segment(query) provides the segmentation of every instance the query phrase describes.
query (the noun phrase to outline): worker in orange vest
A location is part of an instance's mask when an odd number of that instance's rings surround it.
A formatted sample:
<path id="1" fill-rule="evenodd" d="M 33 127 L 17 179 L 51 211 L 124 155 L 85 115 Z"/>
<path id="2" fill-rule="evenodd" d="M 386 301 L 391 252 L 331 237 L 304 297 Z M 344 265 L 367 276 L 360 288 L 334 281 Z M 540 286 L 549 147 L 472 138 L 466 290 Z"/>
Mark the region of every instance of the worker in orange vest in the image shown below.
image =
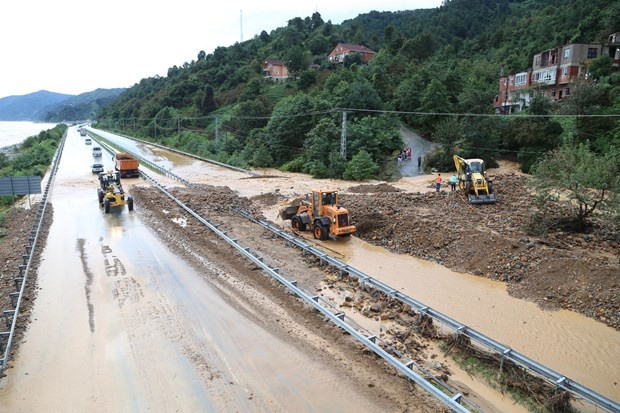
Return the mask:
<path id="1" fill-rule="evenodd" d="M 441 174 L 438 174 L 437 178 L 436 179 L 436 192 L 439 192 L 441 187 L 442 177 L 441 179 Z"/>

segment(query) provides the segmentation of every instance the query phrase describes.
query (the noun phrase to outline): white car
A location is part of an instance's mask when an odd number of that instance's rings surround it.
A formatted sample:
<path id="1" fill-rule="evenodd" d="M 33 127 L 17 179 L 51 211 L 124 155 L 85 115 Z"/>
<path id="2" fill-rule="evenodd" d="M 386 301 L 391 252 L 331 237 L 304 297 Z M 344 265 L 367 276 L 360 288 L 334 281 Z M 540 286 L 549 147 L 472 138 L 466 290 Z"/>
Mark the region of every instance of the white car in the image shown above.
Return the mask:
<path id="1" fill-rule="evenodd" d="M 104 172 L 104 165 L 99 163 L 96 163 L 91 166 L 92 173 L 99 173 Z"/>
<path id="2" fill-rule="evenodd" d="M 101 157 L 102 155 L 102 149 L 99 147 L 93 147 L 92 152 L 93 156 L 96 157 Z"/>
<path id="3" fill-rule="evenodd" d="M 86 138 L 88 139 L 85 139 L 85 143 L 86 145 L 90 145 L 92 144 L 92 140 L 90 138 Z"/>

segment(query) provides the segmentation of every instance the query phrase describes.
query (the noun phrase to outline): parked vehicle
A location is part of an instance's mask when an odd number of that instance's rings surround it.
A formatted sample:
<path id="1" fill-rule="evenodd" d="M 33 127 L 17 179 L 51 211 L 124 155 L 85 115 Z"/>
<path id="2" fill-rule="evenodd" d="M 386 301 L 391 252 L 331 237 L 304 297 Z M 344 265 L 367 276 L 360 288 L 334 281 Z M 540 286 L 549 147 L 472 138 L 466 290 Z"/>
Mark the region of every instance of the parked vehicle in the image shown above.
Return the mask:
<path id="1" fill-rule="evenodd" d="M 99 147 L 93 147 L 92 152 L 93 156 L 96 157 L 101 157 L 102 155 L 102 149 Z"/>
<path id="2" fill-rule="evenodd" d="M 92 140 L 90 138 L 86 138 L 88 139 L 85 139 L 85 143 L 86 145 L 90 145 L 92 144 Z"/>
<path id="3" fill-rule="evenodd" d="M 130 154 L 126 153 L 117 153 L 113 158 L 115 165 L 115 169 L 119 172 L 121 177 L 139 177 L 139 161 Z"/>
<path id="4" fill-rule="evenodd" d="M 104 172 L 104 165 L 100 163 L 96 163 L 91 166 L 92 173 L 99 173 Z"/>

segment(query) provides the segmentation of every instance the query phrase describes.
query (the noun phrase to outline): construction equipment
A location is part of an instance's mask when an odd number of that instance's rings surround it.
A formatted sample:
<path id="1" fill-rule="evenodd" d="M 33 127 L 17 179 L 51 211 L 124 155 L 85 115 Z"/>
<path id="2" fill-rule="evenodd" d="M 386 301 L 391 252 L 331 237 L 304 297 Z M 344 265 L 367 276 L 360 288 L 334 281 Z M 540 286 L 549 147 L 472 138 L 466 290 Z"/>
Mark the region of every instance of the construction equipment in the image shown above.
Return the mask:
<path id="1" fill-rule="evenodd" d="M 113 158 L 115 165 L 115 169 L 120 172 L 121 177 L 139 177 L 139 161 L 130 154 L 128 153 L 118 153 L 113 156 Z"/>
<path id="2" fill-rule="evenodd" d="M 100 188 L 97 189 L 99 204 L 104 207 L 105 213 L 109 213 L 112 206 L 113 207 L 128 205 L 128 211 L 132 211 L 134 206 L 134 202 L 132 197 L 125 194 L 121 184 L 120 175 L 119 171 L 107 171 L 99 174 Z"/>
<path id="3" fill-rule="evenodd" d="M 306 199 L 300 201 L 299 205 L 292 205 L 281 211 L 281 217 L 283 220 L 290 219 L 292 228 L 296 230 L 303 231 L 307 229 L 311 229 L 315 238 L 321 240 L 326 240 L 329 236 L 338 237 L 342 237 L 349 236 L 356 231 L 356 227 L 351 224 L 351 219 L 348 210 L 338 205 L 338 191 L 333 189 L 313 189 L 311 194 Z"/>
<path id="4" fill-rule="evenodd" d="M 464 190 L 470 204 L 481 204 L 496 203 L 496 195 L 493 191 L 493 183 L 487 176 L 483 159 L 464 159 L 455 154 L 453 158 L 457 170 L 459 187 L 460 189 Z"/>

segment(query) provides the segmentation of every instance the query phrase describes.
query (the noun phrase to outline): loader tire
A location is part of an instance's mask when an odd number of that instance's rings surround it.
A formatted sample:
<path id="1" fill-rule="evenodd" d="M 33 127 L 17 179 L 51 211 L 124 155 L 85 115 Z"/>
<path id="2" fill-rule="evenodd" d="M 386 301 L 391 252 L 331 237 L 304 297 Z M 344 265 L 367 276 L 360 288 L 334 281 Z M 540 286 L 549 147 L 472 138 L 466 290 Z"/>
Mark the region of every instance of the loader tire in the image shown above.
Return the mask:
<path id="1" fill-rule="evenodd" d="M 128 209 L 129 211 L 133 211 L 134 207 L 134 202 L 133 197 L 129 196 L 128 195 L 127 201 Z"/>
<path id="2" fill-rule="evenodd" d="M 316 225 L 315 223 L 313 234 L 315 239 L 318 239 L 322 241 L 326 240 L 328 237 L 327 228 L 318 222 Z"/>
<path id="3" fill-rule="evenodd" d="M 97 191 L 98 195 L 98 199 L 100 206 L 103 202 L 104 195 L 103 192 L 99 187 Z"/>
<path id="4" fill-rule="evenodd" d="M 291 221 L 292 228 L 298 231 L 305 231 L 306 229 L 306 224 L 302 222 L 301 218 L 297 217 L 293 217 L 293 218 Z"/>
<path id="5" fill-rule="evenodd" d="M 110 201 L 109 199 L 105 199 L 104 202 L 104 210 L 106 214 L 110 212 Z"/>

